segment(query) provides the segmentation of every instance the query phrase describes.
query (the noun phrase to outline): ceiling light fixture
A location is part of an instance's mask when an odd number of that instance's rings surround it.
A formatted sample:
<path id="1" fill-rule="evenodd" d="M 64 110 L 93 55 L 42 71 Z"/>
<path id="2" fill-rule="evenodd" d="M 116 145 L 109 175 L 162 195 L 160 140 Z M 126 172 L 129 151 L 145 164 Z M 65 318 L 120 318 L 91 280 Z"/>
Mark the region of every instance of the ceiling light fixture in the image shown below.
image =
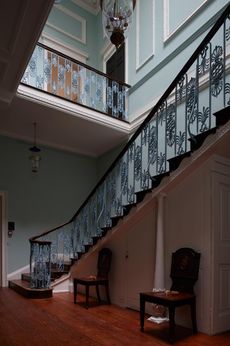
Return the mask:
<path id="1" fill-rule="evenodd" d="M 127 35 L 127 32 L 130 26 L 132 19 L 133 12 L 136 4 L 136 0 L 100 0 L 100 4 L 102 12 L 102 19 L 105 32 L 108 37 L 113 44 L 118 48 L 122 45 Z"/>
<path id="2" fill-rule="evenodd" d="M 39 164 L 41 159 L 41 155 L 40 157 L 39 153 L 41 150 L 41 149 L 37 147 L 36 142 L 36 126 L 37 126 L 36 122 L 33 123 L 34 131 L 34 143 L 33 147 L 30 147 L 29 149 L 31 152 L 31 156 L 30 154 L 29 158 L 31 162 L 32 167 L 32 171 L 33 173 L 37 173 L 39 168 Z"/>

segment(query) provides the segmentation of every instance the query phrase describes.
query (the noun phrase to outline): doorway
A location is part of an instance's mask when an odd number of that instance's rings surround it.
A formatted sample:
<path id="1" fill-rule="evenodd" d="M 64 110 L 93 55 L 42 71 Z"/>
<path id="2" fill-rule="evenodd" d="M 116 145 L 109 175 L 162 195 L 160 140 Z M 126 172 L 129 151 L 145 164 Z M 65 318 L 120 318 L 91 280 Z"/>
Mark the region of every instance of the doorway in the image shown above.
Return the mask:
<path id="1" fill-rule="evenodd" d="M 110 76 L 113 79 L 117 80 L 121 82 L 125 82 L 125 44 L 122 45 L 122 46 L 117 49 L 111 57 L 107 60 L 106 65 L 106 74 Z"/>

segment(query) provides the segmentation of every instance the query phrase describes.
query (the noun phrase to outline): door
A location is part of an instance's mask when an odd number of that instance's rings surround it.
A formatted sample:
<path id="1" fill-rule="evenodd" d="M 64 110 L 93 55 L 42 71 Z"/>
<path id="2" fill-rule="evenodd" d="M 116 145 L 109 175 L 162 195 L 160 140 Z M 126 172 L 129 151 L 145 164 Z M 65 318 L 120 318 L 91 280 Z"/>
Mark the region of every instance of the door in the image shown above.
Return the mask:
<path id="1" fill-rule="evenodd" d="M 109 59 L 106 64 L 106 73 L 113 79 L 115 79 L 121 82 L 125 82 L 125 44 L 123 44 L 119 49 L 115 51 L 115 52 Z"/>
<path id="2" fill-rule="evenodd" d="M 212 210 L 212 224 L 213 246 L 212 271 L 213 277 L 212 308 L 212 334 L 219 333 L 230 329 L 230 166 L 225 166 L 226 175 L 217 173 L 212 173 L 212 185 L 213 189 Z"/>

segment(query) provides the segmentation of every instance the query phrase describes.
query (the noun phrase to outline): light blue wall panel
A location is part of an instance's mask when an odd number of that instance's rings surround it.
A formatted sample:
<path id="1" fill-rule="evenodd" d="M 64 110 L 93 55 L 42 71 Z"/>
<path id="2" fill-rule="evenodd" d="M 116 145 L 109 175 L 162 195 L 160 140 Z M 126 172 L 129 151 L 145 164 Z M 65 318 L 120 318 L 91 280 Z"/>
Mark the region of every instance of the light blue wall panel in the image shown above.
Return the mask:
<path id="1" fill-rule="evenodd" d="M 41 166 L 37 175 L 31 172 L 30 163 L 28 157 L 29 155 L 28 144 L 20 141 L 0 136 L 0 161 L 1 165 L 0 174 L 0 191 L 6 191 L 8 195 L 8 221 L 15 221 L 15 230 L 12 238 L 8 238 L 8 273 L 28 264 L 29 262 L 29 244 L 28 239 L 32 236 L 39 234 L 53 227 L 61 224 L 69 220 L 81 205 L 97 181 L 97 168 L 96 159 L 89 158 L 85 156 L 76 155 L 46 148 L 42 148 L 41 157 L 42 155 Z"/>
<path id="2" fill-rule="evenodd" d="M 179 30 L 169 37 L 166 37 L 166 24 L 167 16 L 165 13 L 164 1 L 160 0 L 156 0 L 155 5 L 155 13 L 157 14 L 155 18 L 155 49 L 153 58 L 138 69 L 136 67 L 136 46 L 137 24 L 137 18 L 134 18 L 134 28 L 130 31 L 128 41 L 128 51 L 129 55 L 128 62 L 128 82 L 131 86 L 129 100 L 129 109 L 130 119 L 141 114 L 143 110 L 153 105 L 153 102 L 159 98 L 167 88 L 197 47 L 205 35 L 220 15 L 224 7 L 230 2 L 227 0 L 209 0 L 206 2 L 197 0 L 193 2 L 186 0 L 182 1 L 184 6 L 179 6 L 179 0 L 171 1 L 176 4 L 177 9 L 174 8 L 170 1 L 168 2 L 178 20 L 174 18 L 174 22 L 171 21 L 172 29 L 180 26 Z M 193 16 L 180 27 L 181 23 L 189 16 L 189 12 Z M 200 7 L 199 11 L 194 15 L 194 11 Z M 142 12 L 145 3 L 139 8 Z M 148 41 L 148 35 L 144 39 Z M 135 17 L 138 15 L 135 10 Z"/>
<path id="3" fill-rule="evenodd" d="M 83 52 L 88 56 L 87 64 L 93 67 L 98 68 L 98 54 L 99 56 L 98 43 L 97 16 L 91 13 L 76 5 L 73 1 L 69 0 L 63 0 L 60 5 L 53 7 L 48 18 L 47 23 L 44 28 L 43 32 L 57 40 L 57 42 L 60 42 Z M 85 23 L 85 33 L 84 30 L 84 21 Z M 85 42 L 83 40 L 85 34 Z M 72 16 L 70 14 L 71 12 Z"/>
<path id="4" fill-rule="evenodd" d="M 85 19 L 79 16 L 72 16 L 71 17 L 70 12 L 65 12 L 60 9 L 54 7 L 49 16 L 49 17 L 48 21 L 46 25 L 48 26 L 52 25 L 56 30 L 57 32 L 61 32 L 68 37 L 70 37 L 74 40 L 84 43 L 85 28 L 84 27 Z"/>
<path id="5" fill-rule="evenodd" d="M 155 0 L 145 0 L 144 6 L 137 1 L 136 16 L 136 69 L 141 68 L 146 62 L 152 58 L 154 54 L 155 36 Z"/>
<path id="6" fill-rule="evenodd" d="M 169 22 L 169 31 L 171 32 L 173 31 L 190 17 L 192 13 L 193 13 L 199 9 L 201 5 L 207 3 L 207 1 L 205 0 L 191 0 L 193 1 L 187 0 L 182 0 L 184 1 L 178 0 L 165 0 L 167 5 L 168 10 Z"/>

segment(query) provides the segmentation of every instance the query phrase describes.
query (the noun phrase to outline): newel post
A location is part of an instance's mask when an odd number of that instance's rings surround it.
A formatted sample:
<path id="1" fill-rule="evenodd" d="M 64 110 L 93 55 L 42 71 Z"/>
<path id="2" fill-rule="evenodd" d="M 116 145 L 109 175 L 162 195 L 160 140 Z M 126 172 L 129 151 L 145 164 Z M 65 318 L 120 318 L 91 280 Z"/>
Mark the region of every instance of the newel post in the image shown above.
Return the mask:
<path id="1" fill-rule="evenodd" d="M 30 287 L 39 289 L 44 288 L 50 288 L 51 278 L 51 242 L 49 241 L 44 241 L 30 240 Z"/>

